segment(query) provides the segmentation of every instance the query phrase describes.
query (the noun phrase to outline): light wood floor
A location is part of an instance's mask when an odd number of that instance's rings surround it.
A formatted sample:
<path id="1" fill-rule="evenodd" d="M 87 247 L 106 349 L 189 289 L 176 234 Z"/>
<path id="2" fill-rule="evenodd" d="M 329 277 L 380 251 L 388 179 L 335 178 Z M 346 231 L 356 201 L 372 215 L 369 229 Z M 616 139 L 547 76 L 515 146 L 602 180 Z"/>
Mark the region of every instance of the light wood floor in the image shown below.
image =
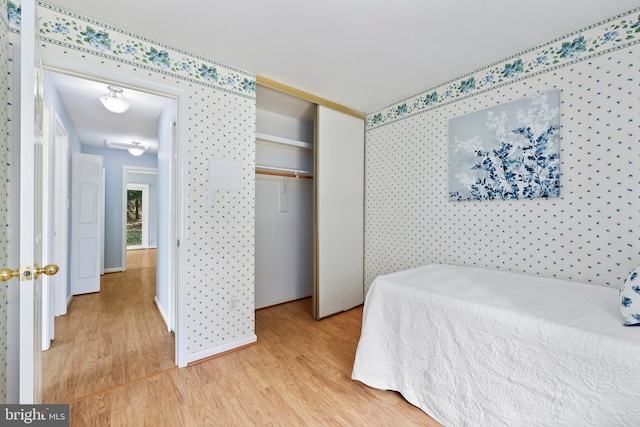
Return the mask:
<path id="1" fill-rule="evenodd" d="M 111 288 L 121 288 L 122 296 L 109 298 L 115 303 L 90 302 L 85 314 L 73 320 L 78 335 L 88 338 L 69 337 L 57 345 L 70 347 L 74 341 L 94 341 L 78 354 L 70 352 L 58 362 L 64 365 L 57 375 L 56 387 L 45 386 L 47 394 L 53 398 L 45 402 L 71 403 L 71 426 L 370 426 L 440 426 L 434 420 L 405 401 L 398 393 L 373 389 L 350 379 L 351 371 L 361 325 L 362 307 L 319 321 L 311 320 L 311 299 L 305 299 L 256 311 L 257 344 L 204 362 L 180 369 L 173 367 L 173 344 L 153 349 L 152 340 L 144 336 L 153 332 L 137 332 L 137 318 L 153 316 L 136 312 L 121 314 L 126 320 L 122 325 L 114 321 L 99 322 L 95 319 L 118 316 L 107 312 L 105 305 L 125 305 L 130 296 L 128 289 L 144 276 L 151 277 L 151 273 L 141 270 L 136 278 L 108 280 L 101 293 Z M 114 347 L 121 348 L 131 346 L 126 355 L 133 360 L 132 366 L 120 365 L 109 352 Z M 155 313 L 155 308 L 141 300 L 137 305 Z M 116 343 L 119 336 L 127 336 L 127 343 Z M 101 344 L 95 343 L 99 336 L 106 338 Z M 80 297 L 73 302 L 80 305 Z"/>
<path id="2" fill-rule="evenodd" d="M 42 401 L 46 403 L 68 403 L 93 393 L 112 388 L 174 367 L 174 337 L 167 330 L 154 302 L 156 277 L 155 270 L 155 249 L 127 251 L 127 272 L 105 274 L 101 280 L 101 291 L 97 293 L 75 296 L 69 305 L 67 315 L 56 318 L 55 327 L 55 338 L 49 350 L 43 353 L 42 363 L 43 385 Z"/>

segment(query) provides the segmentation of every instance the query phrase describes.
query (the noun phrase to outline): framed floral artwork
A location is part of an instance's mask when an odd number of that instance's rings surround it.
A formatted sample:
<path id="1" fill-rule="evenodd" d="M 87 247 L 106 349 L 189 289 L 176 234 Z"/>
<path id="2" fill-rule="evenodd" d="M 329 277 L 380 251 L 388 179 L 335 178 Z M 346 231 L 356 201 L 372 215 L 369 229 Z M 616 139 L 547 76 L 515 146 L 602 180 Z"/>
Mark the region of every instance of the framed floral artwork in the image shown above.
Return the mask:
<path id="1" fill-rule="evenodd" d="M 451 119 L 449 125 L 449 200 L 512 199 L 546 197 L 558 197 L 560 193 L 559 146 L 559 90 L 553 90 L 530 97 Z"/>

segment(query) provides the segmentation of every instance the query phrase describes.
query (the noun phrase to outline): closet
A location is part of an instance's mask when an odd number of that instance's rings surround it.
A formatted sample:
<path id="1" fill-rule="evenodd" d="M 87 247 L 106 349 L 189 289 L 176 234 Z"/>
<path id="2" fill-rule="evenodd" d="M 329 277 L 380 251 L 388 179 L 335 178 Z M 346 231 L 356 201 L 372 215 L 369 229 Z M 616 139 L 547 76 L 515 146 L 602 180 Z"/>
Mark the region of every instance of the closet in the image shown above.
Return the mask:
<path id="1" fill-rule="evenodd" d="M 256 135 L 255 228 L 255 307 L 260 308 L 284 302 L 311 296 L 313 279 L 313 157 L 314 125 L 316 106 L 310 102 L 261 86 L 257 86 Z"/>
<path id="2" fill-rule="evenodd" d="M 313 318 L 318 319 L 358 306 L 363 303 L 364 217 L 364 115 L 301 91 L 258 76 L 256 123 L 256 178 L 255 305 L 256 309 L 309 296 L 313 296 Z"/>

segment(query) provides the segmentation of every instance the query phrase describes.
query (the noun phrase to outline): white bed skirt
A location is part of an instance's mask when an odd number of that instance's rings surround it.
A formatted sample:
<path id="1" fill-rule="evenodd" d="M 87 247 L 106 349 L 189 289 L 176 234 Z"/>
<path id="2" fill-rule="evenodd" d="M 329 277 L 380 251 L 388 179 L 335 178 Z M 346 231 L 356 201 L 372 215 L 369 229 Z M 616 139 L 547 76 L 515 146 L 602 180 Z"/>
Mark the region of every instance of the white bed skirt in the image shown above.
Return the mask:
<path id="1" fill-rule="evenodd" d="M 479 268 L 437 265 L 423 267 L 378 277 L 370 289 L 365 303 L 361 336 L 351 377 L 375 388 L 398 391 L 409 401 L 446 426 L 599 426 L 640 426 L 640 328 L 623 327 L 617 289 Z"/>

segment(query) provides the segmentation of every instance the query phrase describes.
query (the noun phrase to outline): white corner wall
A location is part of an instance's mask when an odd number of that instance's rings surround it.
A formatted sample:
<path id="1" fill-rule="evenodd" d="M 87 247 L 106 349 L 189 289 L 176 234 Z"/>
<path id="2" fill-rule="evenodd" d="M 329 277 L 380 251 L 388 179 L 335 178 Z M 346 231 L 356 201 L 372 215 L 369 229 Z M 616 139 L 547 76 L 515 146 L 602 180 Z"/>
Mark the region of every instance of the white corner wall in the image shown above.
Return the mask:
<path id="1" fill-rule="evenodd" d="M 155 300 L 170 330 L 175 329 L 170 311 L 169 290 L 170 283 L 175 277 L 175 267 L 170 263 L 172 239 L 176 236 L 169 236 L 170 224 L 172 219 L 167 210 L 161 209 L 158 213 L 158 228 L 163 231 L 158 233 L 158 242 L 156 254 L 156 293 Z M 171 162 L 172 149 L 171 145 L 172 133 L 172 125 L 177 113 L 175 100 L 169 100 L 160 115 L 158 122 L 158 147 L 157 162 L 158 206 L 173 206 L 170 199 L 171 189 Z"/>

